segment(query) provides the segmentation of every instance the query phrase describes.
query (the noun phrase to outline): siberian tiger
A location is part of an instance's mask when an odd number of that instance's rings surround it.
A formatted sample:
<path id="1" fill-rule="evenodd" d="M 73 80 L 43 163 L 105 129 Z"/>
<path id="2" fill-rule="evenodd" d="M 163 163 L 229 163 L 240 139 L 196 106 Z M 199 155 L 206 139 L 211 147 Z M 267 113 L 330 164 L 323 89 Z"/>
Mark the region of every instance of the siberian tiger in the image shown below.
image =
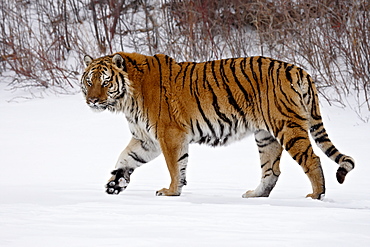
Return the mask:
<path id="1" fill-rule="evenodd" d="M 308 73 L 295 65 L 260 56 L 253 57 L 225 59 L 200 63 L 192 62 L 177 62 L 171 57 L 160 54 L 149 56 L 133 53 L 119 53 L 95 59 L 87 55 L 83 58 L 86 68 L 81 79 L 81 87 L 87 103 L 93 110 L 102 111 L 107 109 L 113 112 L 123 112 L 127 118 L 132 137 L 128 145 L 121 153 L 106 187 L 107 194 L 117 194 L 126 188 L 130 181 L 130 176 L 134 170 L 163 153 L 171 178 L 169 187 L 156 191 L 157 196 L 179 196 L 186 181 L 186 168 L 189 155 L 187 146 L 191 143 L 207 144 L 213 146 L 226 145 L 253 132 L 259 151 L 262 173 L 261 181 L 255 190 L 248 190 L 242 197 L 268 197 L 280 176 L 279 161 L 284 148 L 302 168 L 307 175 L 312 185 L 313 192 L 306 196 L 319 200 L 325 193 L 324 177 L 319 157 L 314 154 L 308 134 L 309 131 L 316 143 L 327 156 L 340 165 L 335 176 L 339 183 L 343 183 L 346 174 L 354 168 L 354 159 L 338 151 L 329 138 L 323 125 L 319 109 L 317 90 L 312 79 Z"/>

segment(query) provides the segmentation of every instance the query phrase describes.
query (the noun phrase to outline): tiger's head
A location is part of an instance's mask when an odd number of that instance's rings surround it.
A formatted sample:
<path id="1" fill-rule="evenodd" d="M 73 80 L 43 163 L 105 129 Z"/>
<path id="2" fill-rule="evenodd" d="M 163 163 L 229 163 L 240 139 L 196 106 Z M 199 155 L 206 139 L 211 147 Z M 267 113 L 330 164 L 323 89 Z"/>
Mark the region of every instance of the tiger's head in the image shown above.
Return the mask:
<path id="1" fill-rule="evenodd" d="M 119 54 L 112 55 L 94 59 L 88 55 L 84 55 L 84 62 L 86 66 L 85 70 L 81 78 L 81 89 L 86 99 L 86 103 L 94 110 L 99 111 L 103 111 L 107 109 L 112 111 L 116 111 L 120 101 L 126 94 L 129 82 L 128 75 L 124 58 Z"/>

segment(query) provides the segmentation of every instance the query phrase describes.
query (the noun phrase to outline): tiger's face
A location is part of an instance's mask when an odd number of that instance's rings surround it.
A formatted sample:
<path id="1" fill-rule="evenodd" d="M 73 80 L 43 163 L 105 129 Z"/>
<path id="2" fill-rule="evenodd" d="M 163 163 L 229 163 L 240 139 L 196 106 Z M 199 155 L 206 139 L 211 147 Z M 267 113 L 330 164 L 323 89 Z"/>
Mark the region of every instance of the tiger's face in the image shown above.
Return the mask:
<path id="1" fill-rule="evenodd" d="M 94 60 L 93 58 L 87 55 L 84 58 L 84 60 L 86 67 L 81 79 L 81 89 L 86 99 L 87 105 L 96 111 L 103 111 L 107 109 L 113 111 L 114 111 L 118 101 L 125 96 L 126 88 L 127 75 L 125 68 L 124 60 L 121 55 L 117 54 L 116 55 L 99 58 Z"/>

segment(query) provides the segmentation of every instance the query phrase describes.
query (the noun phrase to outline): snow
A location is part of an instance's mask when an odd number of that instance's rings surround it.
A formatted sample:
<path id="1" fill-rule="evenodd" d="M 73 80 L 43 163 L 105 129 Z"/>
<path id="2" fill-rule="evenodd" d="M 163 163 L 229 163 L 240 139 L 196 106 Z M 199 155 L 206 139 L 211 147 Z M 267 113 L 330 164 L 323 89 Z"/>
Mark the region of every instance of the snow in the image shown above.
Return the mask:
<path id="1" fill-rule="evenodd" d="M 188 183 L 180 197 L 155 197 L 155 191 L 169 185 L 169 175 L 162 156 L 136 170 L 127 189 L 119 195 L 106 195 L 104 186 L 119 155 L 130 139 L 130 134 L 124 116 L 117 114 L 92 112 L 85 104 L 82 95 L 50 95 L 25 101 L 20 90 L 15 93 L 7 91 L 5 83 L 0 83 L 0 246 L 70 246 L 230 246 L 370 246 L 370 186 L 368 158 L 370 133 L 369 124 L 363 123 L 353 111 L 332 107 L 322 102 L 324 123 L 332 140 L 341 151 L 355 158 L 357 166 L 347 177 L 343 185 L 337 183 L 335 177 L 337 165 L 316 148 L 316 153 L 320 155 L 326 179 L 327 194 L 324 200 L 320 201 L 304 198 L 311 191 L 310 183 L 300 167 L 284 152 L 281 165 L 282 175 L 269 198 L 242 199 L 241 195 L 247 190 L 255 188 L 259 184 L 260 173 L 258 152 L 252 136 L 226 147 L 217 148 L 195 145 L 191 145 L 187 177 Z"/>

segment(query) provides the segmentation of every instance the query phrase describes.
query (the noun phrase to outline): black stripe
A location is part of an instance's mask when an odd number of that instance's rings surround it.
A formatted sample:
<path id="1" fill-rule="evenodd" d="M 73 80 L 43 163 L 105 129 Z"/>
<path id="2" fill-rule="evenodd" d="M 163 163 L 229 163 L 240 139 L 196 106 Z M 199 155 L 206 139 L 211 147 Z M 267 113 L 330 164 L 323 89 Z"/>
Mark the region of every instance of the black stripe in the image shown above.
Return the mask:
<path id="1" fill-rule="evenodd" d="M 326 135 L 326 136 L 329 134 L 326 134 L 326 130 L 324 128 L 318 132 L 313 134 L 314 138 L 314 139 L 319 138 L 320 138 L 320 135 L 324 135 L 322 136 Z"/>
<path id="2" fill-rule="evenodd" d="M 124 75 L 121 73 L 119 73 L 119 77 L 120 77 L 122 82 L 124 82 Z"/>
<path id="3" fill-rule="evenodd" d="M 309 74 L 306 75 L 307 84 L 306 86 L 308 87 L 306 91 L 306 95 L 304 95 L 306 102 L 307 105 L 310 105 L 311 100 L 312 96 L 311 92 L 312 90 L 312 80 Z"/>
<path id="4" fill-rule="evenodd" d="M 147 161 L 146 161 L 142 158 L 138 156 L 135 152 L 131 152 L 127 155 L 129 156 L 136 161 L 140 163 L 147 163 Z"/>
<path id="5" fill-rule="evenodd" d="M 183 67 L 181 66 L 180 65 L 180 69 L 176 76 L 175 75 L 174 83 L 177 83 L 177 80 L 182 71 Z"/>
<path id="6" fill-rule="evenodd" d="M 169 81 L 173 82 L 172 81 L 172 69 L 173 63 L 168 61 L 172 61 L 172 59 L 168 56 L 166 56 L 166 59 L 167 65 L 169 68 Z"/>
<path id="7" fill-rule="evenodd" d="M 182 88 L 184 88 L 186 80 L 186 74 L 187 70 L 190 65 L 190 63 L 187 63 L 185 68 L 183 77 Z"/>
<path id="8" fill-rule="evenodd" d="M 205 83 L 207 80 L 207 66 L 209 62 L 205 62 L 204 64 L 203 73 L 203 88 L 206 89 L 206 83 Z"/>
<path id="9" fill-rule="evenodd" d="M 184 159 L 188 157 L 189 156 L 188 153 L 185 153 L 185 154 L 181 156 L 178 160 L 178 162 L 179 162 Z"/>
<path id="10" fill-rule="evenodd" d="M 207 81 L 208 85 L 208 90 L 212 93 L 213 99 L 212 105 L 218 117 L 222 120 L 227 123 L 231 126 L 232 125 L 232 121 L 223 113 L 220 110 L 220 108 L 217 101 L 217 97 L 212 88 L 210 84 Z"/>
<path id="11" fill-rule="evenodd" d="M 263 72 L 262 67 L 263 63 L 262 59 L 264 59 L 264 58 L 260 56 L 257 60 L 258 68 L 260 77 L 259 82 L 263 84 Z"/>
<path id="12" fill-rule="evenodd" d="M 274 132 L 273 133 L 275 137 L 275 138 L 279 138 L 279 135 L 280 133 L 283 129 L 286 123 L 286 121 L 285 120 L 281 120 L 279 121 L 275 121 L 274 126 L 273 124 L 274 130 L 273 130 Z M 281 143 L 284 143 L 282 142 L 284 141 L 280 140 Z"/>
<path id="13" fill-rule="evenodd" d="M 215 82 L 217 86 L 218 88 L 219 86 L 219 85 L 215 71 L 215 61 L 212 61 L 211 64 L 212 74 Z"/>
<path id="14" fill-rule="evenodd" d="M 117 94 L 116 98 L 119 98 L 123 97 L 126 90 L 125 89 L 125 82 L 124 75 L 122 73 L 118 73 L 119 76 L 121 80 L 117 80 L 117 85 L 118 87 L 116 91 L 120 94 Z"/>
<path id="15" fill-rule="evenodd" d="M 334 147 L 336 146 L 333 145 L 325 151 L 325 154 L 329 157 L 330 157 L 336 153 L 337 152 L 339 151 Z"/>
<path id="16" fill-rule="evenodd" d="M 247 81 L 248 82 L 251 89 L 253 93 L 250 95 L 252 95 L 252 99 L 258 95 L 252 83 L 252 82 L 246 72 L 245 73 L 246 67 L 246 60 L 249 58 L 244 58 L 240 63 L 240 69 L 244 77 Z M 254 119 L 256 119 L 256 115 L 255 112 L 257 107 L 260 108 L 260 106 L 261 105 L 257 104 L 252 107 L 251 106 L 252 112 Z M 251 99 L 250 103 L 253 104 L 253 102 Z"/>
<path id="17" fill-rule="evenodd" d="M 313 132 L 317 130 L 324 125 L 323 124 L 321 121 L 321 123 L 311 126 L 310 131 L 311 132 Z"/>
<path id="18" fill-rule="evenodd" d="M 261 169 L 262 168 L 268 164 L 270 162 L 268 161 L 266 162 L 265 163 L 261 165 Z M 268 171 L 267 169 L 266 171 Z"/>
<path id="19" fill-rule="evenodd" d="M 262 144 L 261 142 L 257 142 L 258 149 L 259 148 L 263 148 L 271 144 L 273 142 L 267 142 Z"/>
<path id="20" fill-rule="evenodd" d="M 253 59 L 256 58 L 258 59 L 258 57 L 251 57 L 250 60 L 250 68 L 253 78 L 256 83 L 257 87 L 257 91 L 260 92 L 259 83 L 256 73 L 254 70 L 253 65 Z"/>
<path id="21" fill-rule="evenodd" d="M 205 122 L 209 128 L 213 135 L 214 136 L 216 136 L 215 131 L 212 125 L 212 124 L 205 114 L 201 106 L 199 99 L 197 95 L 193 96 L 195 97 L 198 107 L 198 109 L 202 116 Z"/>
<path id="22" fill-rule="evenodd" d="M 293 87 L 293 82 L 290 71 L 294 67 L 293 65 L 286 67 L 289 64 L 285 63 L 284 62 L 285 68 L 284 67 L 285 72 L 285 76 L 289 82 L 290 85 L 293 90 L 295 91 Z M 289 97 L 290 90 L 288 94 L 283 90 L 283 84 L 280 84 L 280 93 L 285 96 L 284 97 L 288 103 L 292 104 L 300 108 L 300 105 L 296 105 L 298 104 L 293 100 L 293 97 Z M 301 99 L 301 95 L 299 95 L 300 97 Z"/>
<path id="23" fill-rule="evenodd" d="M 287 102 L 290 103 L 291 103 L 291 98 L 289 98 L 287 93 L 285 92 L 283 88 L 283 84 L 280 84 L 279 86 L 280 92 L 284 97 Z M 293 103 L 296 105 L 294 102 Z"/>
<path id="24" fill-rule="evenodd" d="M 255 84 L 257 88 L 254 92 L 257 98 L 256 99 L 256 105 L 257 105 L 259 109 L 259 113 L 261 116 L 264 111 L 264 109 L 263 107 L 261 98 L 264 96 L 260 93 L 262 93 L 260 89 L 260 83 L 258 80 L 256 73 L 254 69 L 254 62 L 253 60 L 257 58 L 257 59 L 260 57 L 251 57 L 249 63 L 249 67 L 253 77 L 254 81 L 254 86 Z M 251 84 L 252 86 L 252 83 Z"/>
<path id="25" fill-rule="evenodd" d="M 335 158 L 335 162 L 338 164 L 340 159 L 345 155 L 342 154 L 341 154 L 337 155 L 337 157 Z"/>
<path id="26" fill-rule="evenodd" d="M 268 132 L 270 132 L 271 131 L 269 125 L 270 123 L 271 125 L 271 120 L 270 111 L 268 110 L 266 111 L 262 111 L 262 117 Z M 263 67 L 262 69 L 263 61 L 261 60 L 266 59 L 263 57 L 259 57 L 257 61 L 260 74 L 260 83 L 263 84 Z M 266 91 L 266 95 L 267 96 L 263 97 L 266 101 L 267 107 L 267 109 L 270 109 L 269 95 L 269 82 L 268 77 L 265 83 Z M 266 120 L 265 113 L 269 119 L 269 121 Z M 262 103 L 262 97 L 261 99 L 261 103 Z"/>
<path id="27" fill-rule="evenodd" d="M 245 114 L 243 110 L 238 104 L 234 97 L 233 96 L 229 86 L 228 85 L 229 82 L 227 77 L 225 73 L 224 67 L 222 62 L 224 61 L 227 62 L 227 60 L 221 60 L 220 63 L 220 73 L 224 88 L 227 92 L 228 98 L 229 103 L 233 106 L 242 117 L 245 118 Z"/>
<path id="28" fill-rule="evenodd" d="M 193 95 L 193 87 L 192 89 L 193 85 L 193 79 L 192 79 L 195 67 L 196 67 L 197 63 L 193 63 L 193 65 L 190 71 L 189 80 L 189 86 L 190 94 Z"/>
<path id="29" fill-rule="evenodd" d="M 274 78 L 274 73 L 275 63 L 277 61 L 273 60 L 270 60 L 268 70 L 267 68 L 268 74 L 268 78 L 266 83 L 269 84 L 271 84 L 273 94 L 274 93 L 275 93 L 276 88 L 276 84 Z M 268 119 L 272 129 L 272 131 L 276 131 L 277 130 L 273 128 L 276 128 L 276 121 L 273 120 L 277 117 L 271 116 L 271 111 L 268 111 Z M 275 94 L 272 100 L 273 102 L 270 103 L 270 101 L 268 97 L 267 98 L 268 109 L 270 109 L 270 104 L 272 105 L 276 103 L 275 96 Z"/>
<path id="30" fill-rule="evenodd" d="M 299 76 L 300 80 L 298 80 L 298 84 L 301 88 L 301 84 L 303 83 L 304 72 L 302 68 L 297 68 L 299 73 Z"/>
<path id="31" fill-rule="evenodd" d="M 352 165 L 352 169 L 353 169 L 355 165 L 353 161 L 352 160 L 348 158 L 344 158 L 343 161 L 343 162 L 347 162 L 351 164 Z"/>
<path id="32" fill-rule="evenodd" d="M 287 152 L 288 151 L 294 146 L 297 141 L 301 140 L 305 140 L 307 138 L 303 137 L 296 137 L 291 139 L 285 144 L 285 148 Z"/>
<path id="33" fill-rule="evenodd" d="M 303 164 L 304 159 L 308 160 L 307 159 L 308 155 L 309 157 L 308 152 L 310 150 L 312 150 L 312 146 L 310 145 L 308 145 L 306 150 L 303 152 L 298 152 L 293 158 L 298 164 L 302 166 Z M 298 158 L 299 156 L 299 160 Z M 305 173 L 307 173 L 306 171 Z"/>
<path id="34" fill-rule="evenodd" d="M 197 119 L 196 124 L 196 126 L 198 130 L 200 136 L 202 137 L 203 136 L 203 132 Z"/>
<path id="35" fill-rule="evenodd" d="M 171 58 L 167 55 L 165 55 L 166 64 L 168 64 L 170 59 Z"/>
<path id="36" fill-rule="evenodd" d="M 307 132 L 307 130 L 303 127 L 297 123 L 295 122 L 288 121 L 286 125 L 287 127 L 291 129 L 296 128 L 300 129 L 302 132 Z M 293 131 L 295 131 L 294 129 Z"/>
<path id="37" fill-rule="evenodd" d="M 220 129 L 220 138 L 223 138 L 224 132 L 224 126 L 218 118 L 217 122 L 218 121 Z M 231 126 L 230 127 L 231 129 Z"/>
<path id="38" fill-rule="evenodd" d="M 317 137 L 323 134 L 326 134 L 326 130 L 323 128 L 322 130 L 314 134 L 315 137 Z"/>
<path id="39" fill-rule="evenodd" d="M 255 90 L 252 84 L 252 82 L 248 76 L 245 71 L 246 69 L 246 62 L 247 58 L 244 58 L 242 62 L 240 64 L 240 68 L 242 73 L 245 78 L 249 83 L 253 92 L 253 95 L 257 95 Z M 241 64 L 244 63 L 244 66 Z"/>
<path id="40" fill-rule="evenodd" d="M 149 151 L 150 150 L 148 146 L 149 146 L 147 143 L 141 140 L 140 141 L 141 146 L 144 151 Z"/>
<path id="41" fill-rule="evenodd" d="M 139 66 L 138 68 L 136 61 L 132 59 L 128 56 L 125 56 L 124 59 L 126 59 L 133 65 L 136 70 L 142 73 L 144 72 Z M 124 64 L 123 69 L 125 71 L 127 71 L 126 67 Z M 153 57 L 156 57 L 158 59 L 156 55 Z"/>
<path id="42" fill-rule="evenodd" d="M 326 134 L 318 138 L 316 138 L 314 139 L 317 144 L 320 144 L 326 142 L 331 142 L 330 139 L 329 139 L 327 134 Z"/>
<path id="43" fill-rule="evenodd" d="M 156 55 L 154 55 L 154 57 L 157 61 L 158 65 L 159 69 L 158 67 L 159 75 L 160 93 L 159 98 L 160 96 L 159 102 L 162 102 L 162 93 L 163 95 L 162 90 L 163 86 L 162 83 L 163 85 L 162 78 L 162 73 L 161 64 L 158 56 Z M 159 108 L 158 117 L 160 120 L 161 116 L 161 111 L 162 107 L 160 104 Z M 156 132 L 156 137 L 157 139 L 158 129 L 158 124 L 156 124 L 156 129 L 155 134 Z"/>
<path id="44" fill-rule="evenodd" d="M 297 118 L 301 120 L 307 121 L 307 119 L 299 115 L 285 104 L 281 99 L 280 102 L 282 105 L 283 103 L 284 109 L 285 109 L 290 113 L 294 114 L 295 118 Z M 287 115 L 290 116 L 291 118 L 291 115 Z"/>
<path id="45" fill-rule="evenodd" d="M 146 60 L 146 64 L 149 71 L 150 71 L 150 65 L 147 57 Z"/>
<path id="46" fill-rule="evenodd" d="M 318 100 L 317 96 L 314 91 L 314 83 L 310 75 L 308 73 L 307 75 L 307 79 L 309 87 L 308 93 L 309 91 L 310 99 L 312 96 L 311 109 L 311 117 L 316 120 L 320 120 L 322 119 L 318 109 L 319 105 L 318 102 L 315 101 Z"/>
<path id="47" fill-rule="evenodd" d="M 276 165 L 277 164 L 280 162 L 281 157 L 279 154 L 279 157 L 278 155 L 272 165 L 272 168 Z M 272 170 L 273 174 L 273 175 L 278 177 L 279 175 L 280 174 L 275 174 L 274 170 L 272 169 Z"/>
<path id="48" fill-rule="evenodd" d="M 263 142 L 266 142 L 267 140 L 270 144 L 271 143 L 276 139 L 274 137 L 270 135 L 271 136 L 264 137 L 266 138 L 259 139 L 257 140 L 256 138 L 256 142 L 261 142 L 259 143 Z"/>
<path id="49" fill-rule="evenodd" d="M 161 87 L 163 87 L 164 93 L 165 101 L 167 105 L 167 109 L 171 109 L 167 91 L 168 89 L 167 87 L 162 85 L 162 73 L 160 70 L 160 81 Z M 171 81 L 172 71 L 172 66 L 169 66 L 170 67 L 169 69 L 170 71 L 168 81 Z M 168 67 L 168 63 L 170 57 L 166 55 L 165 58 L 167 67 Z M 172 119 L 173 117 L 173 116 L 170 112 L 169 110 L 168 112 L 169 118 Z M 160 68 L 161 70 L 161 66 L 160 64 Z"/>
<path id="50" fill-rule="evenodd" d="M 266 174 L 267 172 L 272 171 L 272 168 L 270 168 L 266 170 L 263 178 L 265 178 L 271 175 L 271 172 L 270 174 Z"/>
<path id="51" fill-rule="evenodd" d="M 294 67 L 295 66 L 291 65 L 287 67 L 286 66 L 285 73 L 286 77 L 290 83 L 293 83 L 292 77 L 290 72 Z M 288 65 L 287 63 L 286 65 Z"/>
<path id="52" fill-rule="evenodd" d="M 233 59 L 230 65 L 230 68 L 232 72 L 233 77 L 239 88 L 242 92 L 246 101 L 249 102 L 249 96 L 247 92 L 243 86 L 242 87 L 241 83 L 238 78 L 236 74 L 236 70 L 235 65 L 236 61 L 237 60 Z"/>

